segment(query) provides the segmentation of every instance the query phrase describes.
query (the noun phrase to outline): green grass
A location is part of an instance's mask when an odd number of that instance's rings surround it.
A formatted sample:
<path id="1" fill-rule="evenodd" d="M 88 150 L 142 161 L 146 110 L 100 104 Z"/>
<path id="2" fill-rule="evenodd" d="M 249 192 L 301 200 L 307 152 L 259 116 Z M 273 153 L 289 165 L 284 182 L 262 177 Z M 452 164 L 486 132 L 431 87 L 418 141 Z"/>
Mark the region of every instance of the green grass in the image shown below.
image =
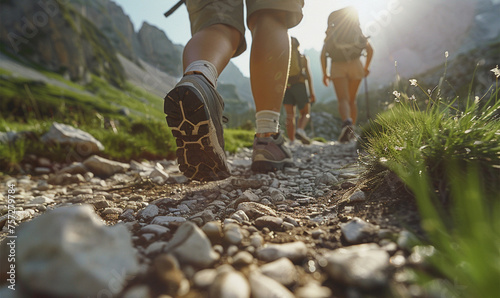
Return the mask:
<path id="1" fill-rule="evenodd" d="M 225 146 L 225 150 L 231 153 L 235 153 L 239 148 L 245 147 L 250 148 L 252 147 L 255 133 L 253 130 L 247 130 L 229 129 L 225 129 L 224 132 Z"/>
<path id="2" fill-rule="evenodd" d="M 7 172 L 15 171 L 28 155 L 44 156 L 54 161 L 66 163 L 86 158 L 75 153 L 73 148 L 43 144 L 38 139 L 47 132 L 54 121 L 74 126 L 91 134 L 105 146 L 105 150 L 99 154 L 111 159 L 127 162 L 131 160 L 175 158 L 176 145 L 170 130 L 166 124 L 163 109 L 163 99 L 149 93 L 145 90 L 129 83 L 125 83 L 119 88 L 108 83 L 104 79 L 93 75 L 91 83 L 83 86 L 66 80 L 61 74 L 44 71 L 45 75 L 69 86 L 75 90 L 70 90 L 41 82 L 37 82 L 23 78 L 11 77 L 0 80 L 0 132 L 10 131 L 17 132 L 30 131 L 32 136 L 12 144 L 0 144 L 0 168 Z M 227 152 L 235 153 L 240 147 L 251 147 L 253 143 L 253 126 L 251 130 L 226 129 L 224 133 Z M 0 74 L 10 75 L 9 71 L 0 69 Z M 122 113 L 123 109 L 129 110 L 129 114 Z"/>
<path id="3" fill-rule="evenodd" d="M 498 182 L 500 178 L 500 102 L 498 98 L 498 87 L 495 83 L 484 98 L 469 98 L 461 102 L 456 99 L 449 101 L 427 95 L 422 99 L 413 100 L 404 94 L 394 93 L 399 97 L 394 108 L 378 116 L 366 130 L 367 139 L 364 144 L 367 153 L 362 159 L 367 168 L 364 176 L 383 178 L 388 172 L 395 172 L 415 195 L 421 217 L 421 224 L 427 236 L 422 242 L 436 247 L 436 255 L 430 259 L 433 273 L 419 272 L 420 280 L 425 288 L 438 281 L 452 295 L 458 297 L 495 297 L 500 291 L 500 187 Z"/>

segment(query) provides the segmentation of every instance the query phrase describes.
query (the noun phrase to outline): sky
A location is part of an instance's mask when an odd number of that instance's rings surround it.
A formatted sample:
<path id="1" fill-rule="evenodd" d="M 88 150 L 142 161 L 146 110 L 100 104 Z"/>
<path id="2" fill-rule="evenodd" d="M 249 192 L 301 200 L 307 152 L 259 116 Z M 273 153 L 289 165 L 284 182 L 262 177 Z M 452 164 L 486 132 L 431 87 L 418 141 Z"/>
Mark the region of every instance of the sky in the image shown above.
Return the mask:
<path id="1" fill-rule="evenodd" d="M 304 13 L 303 19 L 299 25 L 289 30 L 289 35 L 297 38 L 301 45 L 302 50 L 314 48 L 319 51 L 322 47 L 325 33 L 328 15 L 335 10 L 350 5 L 354 6 L 359 12 L 361 25 L 365 34 L 372 37 L 376 33 L 378 24 L 384 22 L 394 14 L 398 13 L 399 3 L 403 0 L 305 0 Z M 137 32 L 144 21 L 163 30 L 171 41 L 177 44 L 185 45 L 191 37 L 189 20 L 187 11 L 184 5 L 180 7 L 177 11 L 167 18 L 163 16 L 164 12 L 170 9 L 179 0 L 152 0 L 144 1 L 122 0 L 113 0 L 123 8 L 125 13 L 130 17 Z M 232 59 L 245 76 L 249 76 L 249 49 L 241 55 Z M 251 45 L 251 38 L 250 33 L 247 28 L 246 35 L 247 44 Z"/>

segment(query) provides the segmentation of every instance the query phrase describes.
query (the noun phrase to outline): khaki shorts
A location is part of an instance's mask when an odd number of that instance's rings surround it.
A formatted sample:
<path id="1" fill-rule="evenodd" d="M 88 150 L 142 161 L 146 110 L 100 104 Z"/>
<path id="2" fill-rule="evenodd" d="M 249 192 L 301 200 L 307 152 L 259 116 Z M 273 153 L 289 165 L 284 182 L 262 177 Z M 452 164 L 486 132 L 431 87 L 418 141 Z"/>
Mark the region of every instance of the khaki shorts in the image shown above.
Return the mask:
<path id="1" fill-rule="evenodd" d="M 356 79 L 363 79 L 365 75 L 364 69 L 362 64 L 359 59 L 349 61 L 345 62 L 332 62 L 331 66 L 330 75 L 331 79 L 341 78 Z"/>
<path id="2" fill-rule="evenodd" d="M 244 52 L 246 48 L 245 33 L 245 27 L 243 14 L 244 8 L 243 0 L 187 0 L 186 4 L 188 11 L 191 24 L 191 32 L 193 35 L 202 29 L 215 24 L 225 24 L 236 28 L 243 36 L 234 57 L 239 55 Z M 255 12 L 264 9 L 271 9 L 284 11 L 288 12 L 287 17 L 287 27 L 291 28 L 299 24 L 302 18 L 302 8 L 304 5 L 304 0 L 246 0 L 247 12 L 247 18 Z"/>

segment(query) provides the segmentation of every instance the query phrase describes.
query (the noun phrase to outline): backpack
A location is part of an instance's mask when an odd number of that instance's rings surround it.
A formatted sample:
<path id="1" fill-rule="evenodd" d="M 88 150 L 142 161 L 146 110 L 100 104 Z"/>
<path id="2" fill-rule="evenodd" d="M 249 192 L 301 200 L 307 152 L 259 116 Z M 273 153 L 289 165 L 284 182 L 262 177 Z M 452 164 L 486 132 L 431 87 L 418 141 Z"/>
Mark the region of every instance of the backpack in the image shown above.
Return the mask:
<path id="1" fill-rule="evenodd" d="M 300 53 L 297 47 L 292 46 L 292 48 L 290 60 L 289 73 L 288 84 L 293 84 L 301 82 L 305 82 L 306 78 L 305 72 L 304 70 L 303 61 L 306 57 Z"/>
<path id="2" fill-rule="evenodd" d="M 364 36 L 360 27 L 356 12 L 350 6 L 345 8 L 332 12 L 328 18 L 328 24 L 327 35 L 325 39 L 325 50 L 328 56 L 335 62 L 341 62 L 350 61 L 360 57 L 367 44 L 367 37 Z"/>

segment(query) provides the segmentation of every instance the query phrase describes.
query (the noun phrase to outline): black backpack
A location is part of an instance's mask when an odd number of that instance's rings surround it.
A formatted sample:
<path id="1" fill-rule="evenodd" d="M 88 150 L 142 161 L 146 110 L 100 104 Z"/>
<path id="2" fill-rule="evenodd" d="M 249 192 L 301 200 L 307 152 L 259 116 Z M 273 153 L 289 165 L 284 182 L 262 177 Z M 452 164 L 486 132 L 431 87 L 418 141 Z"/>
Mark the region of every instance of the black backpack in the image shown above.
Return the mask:
<path id="1" fill-rule="evenodd" d="M 350 61 L 360 57 L 367 44 L 367 37 L 365 37 L 361 30 L 357 16 L 357 12 L 351 7 L 347 7 L 331 13 L 328 19 L 327 35 L 325 39 L 325 50 L 328 56 L 335 62 L 341 62 Z"/>

